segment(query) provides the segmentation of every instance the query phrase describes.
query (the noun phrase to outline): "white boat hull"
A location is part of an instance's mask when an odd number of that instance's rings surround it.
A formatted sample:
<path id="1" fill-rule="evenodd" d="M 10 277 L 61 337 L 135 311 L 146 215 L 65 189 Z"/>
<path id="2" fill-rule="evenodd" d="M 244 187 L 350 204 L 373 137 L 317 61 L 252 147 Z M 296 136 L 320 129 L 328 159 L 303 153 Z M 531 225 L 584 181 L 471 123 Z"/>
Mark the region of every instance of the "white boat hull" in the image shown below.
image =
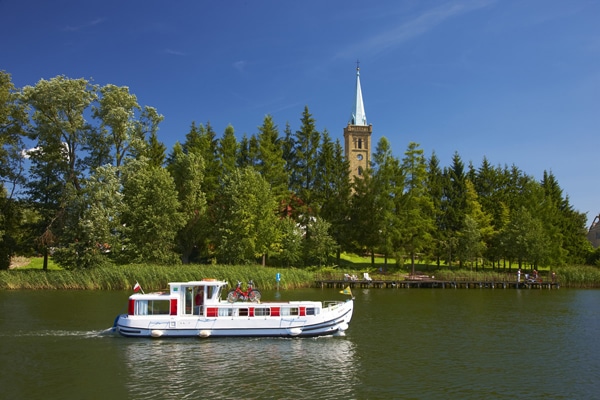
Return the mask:
<path id="1" fill-rule="evenodd" d="M 220 295 L 227 282 L 208 280 L 180 283 L 170 283 L 170 291 L 165 293 L 135 294 L 129 297 L 128 313 L 119 315 L 114 322 L 114 331 L 126 337 L 151 337 L 155 338 L 172 337 L 310 337 L 341 334 L 348 328 L 353 312 L 353 300 L 324 302 L 314 301 L 269 302 L 265 303 L 241 302 L 231 303 L 221 300 Z"/>
<path id="2" fill-rule="evenodd" d="M 247 317 L 232 317 L 228 318 L 218 317 L 213 318 L 199 317 L 194 318 L 180 317 L 172 318 L 168 316 L 162 321 L 157 318 L 149 319 L 124 314 L 120 315 L 116 322 L 116 331 L 123 336 L 132 337 L 199 337 L 203 338 L 212 337 L 311 337 L 329 335 L 344 332 L 348 327 L 353 311 L 353 301 L 349 300 L 339 306 L 337 312 L 313 317 L 297 317 L 293 318 L 273 317 L 258 318 L 254 321 Z"/>

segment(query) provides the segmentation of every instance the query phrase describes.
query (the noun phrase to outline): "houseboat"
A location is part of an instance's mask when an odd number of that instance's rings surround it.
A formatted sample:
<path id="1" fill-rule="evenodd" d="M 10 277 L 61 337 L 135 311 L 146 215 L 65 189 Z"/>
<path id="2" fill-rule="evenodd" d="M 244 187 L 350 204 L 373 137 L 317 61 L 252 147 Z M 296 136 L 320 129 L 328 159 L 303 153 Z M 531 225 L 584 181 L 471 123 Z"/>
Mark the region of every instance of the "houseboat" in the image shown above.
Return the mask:
<path id="1" fill-rule="evenodd" d="M 331 335 L 342 335 L 348 328 L 353 312 L 353 300 L 320 302 L 316 301 L 260 302 L 230 302 L 220 299 L 228 283 L 220 280 L 205 279 L 201 281 L 179 282 L 169 283 L 169 290 L 165 292 L 151 293 L 135 293 L 129 297 L 127 314 L 120 314 L 115 320 L 113 330 L 121 335 L 129 337 L 309 337 Z"/>

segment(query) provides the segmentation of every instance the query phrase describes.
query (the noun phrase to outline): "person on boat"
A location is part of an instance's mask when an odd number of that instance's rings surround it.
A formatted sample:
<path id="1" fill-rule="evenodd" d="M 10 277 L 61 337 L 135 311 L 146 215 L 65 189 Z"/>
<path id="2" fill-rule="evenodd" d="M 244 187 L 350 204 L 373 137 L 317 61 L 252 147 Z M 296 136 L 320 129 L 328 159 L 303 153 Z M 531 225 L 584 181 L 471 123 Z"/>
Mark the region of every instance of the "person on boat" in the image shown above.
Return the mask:
<path id="1" fill-rule="evenodd" d="M 195 303 L 194 314 L 199 315 L 201 314 L 204 297 L 204 292 L 201 288 L 197 293 L 195 297 Z"/>

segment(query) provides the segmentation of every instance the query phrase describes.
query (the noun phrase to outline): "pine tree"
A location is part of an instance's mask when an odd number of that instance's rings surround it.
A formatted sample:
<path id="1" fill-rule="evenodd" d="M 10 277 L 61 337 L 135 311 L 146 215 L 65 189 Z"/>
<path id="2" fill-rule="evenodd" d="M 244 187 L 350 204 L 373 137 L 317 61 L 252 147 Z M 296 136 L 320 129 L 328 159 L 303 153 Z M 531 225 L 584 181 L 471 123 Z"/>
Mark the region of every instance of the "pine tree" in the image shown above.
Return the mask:
<path id="1" fill-rule="evenodd" d="M 219 140 L 217 148 L 217 157 L 220 163 L 220 168 L 225 176 L 231 173 L 235 170 L 237 161 L 237 156 L 239 149 L 239 145 L 235 136 L 233 125 L 228 125 L 225 130 L 221 139 Z"/>
<path id="2" fill-rule="evenodd" d="M 415 274 L 415 261 L 416 255 L 425 249 L 431 241 L 431 236 L 434 226 L 435 217 L 432 200 L 428 192 L 428 182 L 427 163 L 422 150 L 417 143 L 410 142 L 401 165 L 401 175 L 403 179 L 402 192 L 399 196 L 398 213 L 401 218 L 398 229 L 400 233 L 402 247 L 411 257 L 412 274 Z"/>
<path id="3" fill-rule="evenodd" d="M 306 224 L 310 216 L 314 215 L 313 204 L 314 191 L 318 173 L 317 166 L 318 155 L 321 135 L 316 129 L 314 119 L 306 106 L 302 115 L 300 129 L 296 132 L 294 140 L 295 145 L 292 166 L 293 164 L 294 171 L 291 176 L 291 185 L 292 189 L 304 203 L 304 224 Z"/>
<path id="4" fill-rule="evenodd" d="M 273 193 L 278 203 L 283 200 L 287 193 L 287 189 L 288 177 L 285 172 L 285 161 L 283 158 L 283 149 L 280 142 L 279 133 L 270 115 L 264 117 L 263 125 L 259 127 L 258 139 L 257 160 L 256 169 L 270 185 Z"/>

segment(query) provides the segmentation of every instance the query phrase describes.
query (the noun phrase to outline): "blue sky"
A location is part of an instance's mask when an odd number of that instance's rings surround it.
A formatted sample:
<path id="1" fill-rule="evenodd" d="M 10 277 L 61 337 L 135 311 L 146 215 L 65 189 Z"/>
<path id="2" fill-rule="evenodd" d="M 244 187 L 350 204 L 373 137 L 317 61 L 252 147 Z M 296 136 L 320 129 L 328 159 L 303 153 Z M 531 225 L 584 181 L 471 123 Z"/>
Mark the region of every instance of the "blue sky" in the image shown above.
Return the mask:
<path id="1" fill-rule="evenodd" d="M 539 180 L 544 170 L 552 171 L 575 208 L 592 218 L 600 213 L 599 145 L 600 141 L 600 2 L 585 0 L 525 0 L 521 1 L 467 0 L 444 1 L 392 0 L 367 2 L 363 0 L 245 1 L 66 1 L 0 0 L 0 68 L 12 74 L 14 84 L 20 87 L 57 76 L 92 79 L 94 83 L 128 86 L 141 105 L 154 106 L 165 118 L 158 135 L 170 150 L 175 141 L 182 141 L 192 122 L 210 123 L 220 136 L 230 123 L 239 137 L 256 133 L 266 114 L 271 114 L 282 132 L 288 121 L 295 132 L 305 105 L 309 107 L 319 130 L 327 129 L 334 139 L 343 137 L 343 129 L 349 120 L 354 96 L 356 60 L 360 60 L 362 89 L 368 123 L 372 124 L 374 145 L 383 135 L 391 141 L 395 155 L 401 158 L 410 141 L 418 142 L 428 158 L 434 151 L 446 167 L 455 152 L 478 168 L 484 156 L 494 165 L 514 165 Z"/>

